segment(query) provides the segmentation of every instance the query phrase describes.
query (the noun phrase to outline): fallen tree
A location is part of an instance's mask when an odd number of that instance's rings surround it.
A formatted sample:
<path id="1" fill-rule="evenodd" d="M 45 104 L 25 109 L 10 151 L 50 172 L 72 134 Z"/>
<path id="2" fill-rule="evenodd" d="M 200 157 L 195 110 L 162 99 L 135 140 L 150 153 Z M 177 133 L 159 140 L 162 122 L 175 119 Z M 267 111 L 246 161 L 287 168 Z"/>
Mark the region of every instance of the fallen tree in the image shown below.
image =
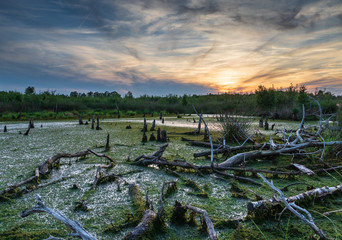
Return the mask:
<path id="1" fill-rule="evenodd" d="M 71 236 L 80 238 L 84 240 L 96 240 L 96 238 L 92 236 L 89 232 L 87 232 L 79 222 L 70 220 L 61 213 L 59 211 L 55 211 L 44 204 L 40 196 L 41 195 L 36 195 L 37 204 L 33 207 L 21 213 L 21 217 L 23 217 L 23 218 L 35 213 L 45 212 L 51 215 L 65 224 L 65 225 L 73 230 L 73 233 L 69 234 Z"/>

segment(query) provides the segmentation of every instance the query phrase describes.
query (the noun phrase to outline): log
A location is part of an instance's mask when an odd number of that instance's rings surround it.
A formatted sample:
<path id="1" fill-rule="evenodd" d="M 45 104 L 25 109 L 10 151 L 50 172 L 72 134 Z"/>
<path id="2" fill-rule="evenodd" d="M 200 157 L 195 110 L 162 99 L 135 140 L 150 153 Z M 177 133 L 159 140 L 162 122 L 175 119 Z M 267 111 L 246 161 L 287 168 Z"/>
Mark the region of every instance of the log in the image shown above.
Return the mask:
<path id="1" fill-rule="evenodd" d="M 273 156 L 277 156 L 284 153 L 291 153 L 295 152 L 300 149 L 311 147 L 327 146 L 336 145 L 342 145 L 342 141 L 334 141 L 330 142 L 305 142 L 300 144 L 288 145 L 291 147 L 283 148 L 276 150 L 261 151 L 259 150 L 241 153 L 234 155 L 218 165 L 220 167 L 230 167 L 241 163 L 244 161 L 252 159 L 269 157 Z"/>
<path id="2" fill-rule="evenodd" d="M 96 240 L 96 238 L 91 235 L 91 234 L 87 232 L 79 222 L 70 220 L 61 213 L 59 211 L 55 211 L 45 205 L 42 201 L 41 197 L 38 195 L 36 195 L 37 205 L 36 205 L 30 209 L 26 210 L 25 211 L 21 213 L 21 217 L 26 217 L 34 213 L 45 212 L 51 215 L 65 224 L 65 225 L 73 230 L 73 233 L 69 235 L 80 238 L 84 240 Z"/>
<path id="3" fill-rule="evenodd" d="M 202 215 L 206 225 L 209 236 L 211 240 L 216 240 L 218 239 L 217 234 L 214 228 L 214 226 L 211 219 L 210 218 L 206 210 L 195 207 L 190 205 L 186 205 L 185 207 L 190 210 L 194 212 Z"/>
<path id="4" fill-rule="evenodd" d="M 287 202 L 294 202 L 296 201 L 297 203 L 305 200 L 309 198 L 321 198 L 338 192 L 342 192 L 342 184 L 341 184 L 334 187 L 329 187 L 327 186 L 319 188 L 316 188 L 305 192 L 294 196 L 288 197 L 286 199 Z M 273 199 L 264 200 L 253 202 L 249 202 L 247 206 L 248 210 L 253 212 L 259 209 L 263 209 L 274 208 L 282 204 L 282 200 L 271 198 Z"/>
<path id="5" fill-rule="evenodd" d="M 132 240 L 141 239 L 144 234 L 150 230 L 151 226 L 153 223 L 153 222 L 156 217 L 156 213 L 153 211 L 149 209 L 145 211 L 142 219 L 140 223 L 130 232 L 123 238 L 126 240 Z"/>
<path id="6" fill-rule="evenodd" d="M 290 164 L 299 170 L 300 171 L 310 176 L 316 174 L 311 170 L 309 169 L 304 166 L 299 164 L 293 163 L 294 164 Z"/>

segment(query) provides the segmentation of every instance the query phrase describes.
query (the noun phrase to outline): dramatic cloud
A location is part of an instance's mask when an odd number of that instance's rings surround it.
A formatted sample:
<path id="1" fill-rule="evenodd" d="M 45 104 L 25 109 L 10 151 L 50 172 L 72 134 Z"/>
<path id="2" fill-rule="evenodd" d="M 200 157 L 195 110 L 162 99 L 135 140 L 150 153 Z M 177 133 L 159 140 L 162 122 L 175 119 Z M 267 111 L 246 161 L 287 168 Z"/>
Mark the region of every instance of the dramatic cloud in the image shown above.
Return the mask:
<path id="1" fill-rule="evenodd" d="M 62 92 L 74 89 L 97 91 L 112 89 L 123 93 L 129 90 L 135 94 L 139 94 L 200 93 L 234 91 L 243 92 L 255 90 L 259 84 L 283 88 L 291 84 L 305 84 L 310 91 L 324 88 L 336 94 L 342 94 L 342 3 L 338 0 L 315 1 L 301 0 L 280 1 L 266 0 L 244 0 L 240 1 L 224 0 L 176 0 L 172 1 L 152 0 L 141 1 L 109 0 L 82 0 L 78 1 L 64 0 L 59 1 L 45 0 L 29 1 L 0 1 L 0 82 L 4 90 L 14 89 L 23 90 L 28 84 L 43 89 L 52 88 Z"/>

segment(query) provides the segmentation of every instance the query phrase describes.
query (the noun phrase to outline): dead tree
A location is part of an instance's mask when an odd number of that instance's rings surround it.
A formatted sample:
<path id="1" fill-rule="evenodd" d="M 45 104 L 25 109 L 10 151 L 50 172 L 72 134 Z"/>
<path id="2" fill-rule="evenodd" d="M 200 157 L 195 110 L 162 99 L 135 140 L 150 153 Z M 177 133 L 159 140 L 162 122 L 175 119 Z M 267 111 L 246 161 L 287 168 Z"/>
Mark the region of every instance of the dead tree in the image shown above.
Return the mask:
<path id="1" fill-rule="evenodd" d="M 160 141 L 163 142 L 167 142 L 167 134 L 166 130 L 162 130 L 161 133 L 161 137 Z"/>
<path id="2" fill-rule="evenodd" d="M 130 232 L 123 238 L 126 240 L 132 240 L 141 239 L 141 238 L 151 227 L 156 217 L 157 216 L 155 212 L 149 209 L 147 209 L 144 213 L 143 217 L 140 223 Z"/>
<path id="3" fill-rule="evenodd" d="M 155 131 L 155 126 L 156 122 L 157 121 L 153 120 L 152 125 L 150 129 L 150 131 Z"/>
<path id="4" fill-rule="evenodd" d="M 142 141 L 143 143 L 147 142 L 147 136 L 145 132 L 145 129 L 143 129 L 143 134 Z"/>
<path id="5" fill-rule="evenodd" d="M 195 130 L 195 134 L 198 135 L 200 134 L 201 126 L 202 118 L 202 114 L 197 115 L 199 116 L 199 121 L 197 129 Z"/>
<path id="6" fill-rule="evenodd" d="M 108 151 L 109 151 L 110 147 L 109 140 L 110 142 L 110 136 L 108 132 L 107 134 L 106 143 L 105 150 Z"/>
<path id="7" fill-rule="evenodd" d="M 161 141 L 161 130 L 159 127 L 157 130 L 157 141 Z"/>
<path id="8" fill-rule="evenodd" d="M 151 133 L 149 140 L 150 141 L 155 141 L 156 139 L 156 138 L 154 134 L 155 133 Z"/>
<path id="9" fill-rule="evenodd" d="M 84 124 L 82 118 L 80 114 L 78 114 L 79 125 L 83 125 Z"/>
<path id="10" fill-rule="evenodd" d="M 259 123 L 259 128 L 263 128 L 263 121 L 264 117 L 263 114 L 260 118 Z"/>
<path id="11" fill-rule="evenodd" d="M 269 130 L 268 116 L 267 118 L 266 116 L 265 122 L 265 126 L 264 124 L 265 130 Z"/>
<path id="12" fill-rule="evenodd" d="M 96 130 L 101 130 L 101 128 L 99 122 L 99 117 L 97 117 L 97 121 Z"/>
<path id="13" fill-rule="evenodd" d="M 30 128 L 34 128 L 35 127 L 34 124 L 33 118 L 30 118 L 29 122 L 29 126 Z"/>
<path id="14" fill-rule="evenodd" d="M 146 118 L 144 118 L 144 123 L 143 127 L 141 131 L 143 132 L 147 132 L 148 130 L 147 129 L 147 125 Z"/>
<path id="15" fill-rule="evenodd" d="M 296 205 L 294 201 L 290 202 L 285 197 L 282 191 L 278 188 L 273 185 L 273 183 L 268 181 L 262 174 L 258 173 L 258 174 L 268 186 L 272 188 L 272 190 L 278 193 L 282 202 L 285 206 L 285 208 L 283 211 L 287 209 L 293 213 L 295 215 L 301 220 L 308 225 L 314 230 L 314 232 L 320 236 L 320 239 L 326 239 L 325 235 L 321 229 L 317 227 L 311 215 L 307 210 Z M 338 185 L 341 186 L 342 189 L 342 185 Z"/>
<path id="16" fill-rule="evenodd" d="M 21 217 L 26 217 L 32 214 L 41 212 L 45 212 L 51 215 L 65 224 L 65 225 L 73 230 L 73 231 L 74 232 L 69 235 L 72 236 L 80 238 L 84 240 L 96 240 L 96 238 L 92 236 L 89 232 L 87 232 L 79 222 L 75 221 L 73 221 L 64 216 L 61 212 L 57 211 L 55 211 L 45 205 L 39 195 L 36 195 L 37 205 L 36 205 L 30 209 L 26 210 L 25 211 L 21 213 Z"/>
<path id="17" fill-rule="evenodd" d="M 95 121 L 95 117 L 93 114 L 92 118 L 91 129 L 94 129 Z"/>

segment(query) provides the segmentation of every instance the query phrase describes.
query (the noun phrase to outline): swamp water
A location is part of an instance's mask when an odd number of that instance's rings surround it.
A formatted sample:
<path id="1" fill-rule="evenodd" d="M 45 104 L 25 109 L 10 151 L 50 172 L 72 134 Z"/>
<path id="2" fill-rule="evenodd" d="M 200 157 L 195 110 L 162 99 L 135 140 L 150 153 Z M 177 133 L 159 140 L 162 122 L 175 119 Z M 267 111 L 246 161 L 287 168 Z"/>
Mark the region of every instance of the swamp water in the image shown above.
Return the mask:
<path id="1" fill-rule="evenodd" d="M 116 166 L 106 173 L 122 174 L 126 183 L 135 183 L 139 188 L 144 199 L 147 192 L 154 205 L 155 210 L 158 209 L 161 188 L 164 181 L 178 181 L 177 190 L 165 199 L 165 207 L 167 227 L 166 231 L 154 235 L 152 239 L 208 239 L 207 233 L 190 224 L 172 224 L 170 218 L 175 201 L 196 206 L 206 210 L 213 221 L 223 220 L 242 217 L 247 213 L 247 203 L 250 199 L 233 197 L 231 191 L 231 180 L 225 180 L 218 178 L 213 174 L 202 177 L 194 173 L 177 172 L 184 178 L 195 181 L 208 195 L 208 197 L 199 196 L 195 190 L 178 177 L 170 174 L 164 170 L 157 167 L 144 167 L 132 165 L 126 162 L 129 154 L 131 161 L 142 154 L 150 155 L 159 149 L 164 143 L 151 142 L 141 143 L 142 120 L 130 119 L 101 120 L 101 131 L 92 130 L 89 125 L 78 125 L 76 121 L 42 122 L 35 122 L 36 128 L 32 129 L 27 137 L 17 133 L 26 131 L 27 123 L 6 123 L 8 129 L 7 133 L 0 132 L 0 190 L 25 179 L 33 175 L 36 167 L 54 155 L 61 152 L 73 153 L 85 150 L 89 148 L 99 153 L 104 153 L 104 149 L 107 133 L 110 134 L 110 150 L 106 154 L 116 161 Z M 90 154 L 84 159 L 61 159 L 59 169 L 54 169 L 48 178 L 40 180 L 40 185 L 52 184 L 32 191 L 9 202 L 0 202 L 0 238 L 7 239 L 45 239 L 50 235 L 67 238 L 67 233 L 71 231 L 57 220 L 45 213 L 34 214 L 25 218 L 20 218 L 20 212 L 30 208 L 36 204 L 35 195 L 39 194 L 46 205 L 65 214 L 69 219 L 79 221 L 86 230 L 99 239 L 122 239 L 134 226 L 121 228 L 115 232 L 104 232 L 109 225 L 118 226 L 125 223 L 127 217 L 133 213 L 132 201 L 128 193 L 128 184 L 122 183 L 120 192 L 116 182 L 110 182 L 98 185 L 95 191 L 90 189 L 98 166 L 105 163 L 105 159 Z M 173 118 L 166 119 L 164 124 L 157 120 L 157 128 L 166 129 L 170 140 L 163 157 L 171 161 L 177 159 L 185 159 L 191 163 L 209 165 L 209 160 L 204 158 L 194 159 L 193 154 L 207 149 L 189 146 L 186 142 L 181 141 L 181 133 L 192 131 L 198 123 L 190 123 L 190 116 L 188 120 Z M 234 239 L 235 227 L 224 226 L 215 228 L 220 239 Z M 259 239 L 262 235 L 256 225 L 250 223 L 247 228 L 251 235 L 244 239 Z M 272 196 L 272 191 L 265 191 L 263 187 L 252 187 L 256 193 L 266 196 Z M 85 211 L 75 210 L 75 204 L 80 201 L 85 201 L 89 210 Z M 253 167 L 264 167 L 263 162 L 255 162 Z M 288 181 L 275 180 L 278 184 L 286 185 Z M 281 232 L 278 239 L 284 239 L 285 232 Z M 133 129 L 125 129 L 126 125 L 131 125 Z M 151 125 L 151 118 L 148 122 L 148 130 Z M 306 232 L 311 230 L 305 226 Z M 212 121 L 211 126 L 217 124 Z M 148 138 L 151 131 L 147 131 Z M 202 141 L 203 136 L 197 138 Z"/>

